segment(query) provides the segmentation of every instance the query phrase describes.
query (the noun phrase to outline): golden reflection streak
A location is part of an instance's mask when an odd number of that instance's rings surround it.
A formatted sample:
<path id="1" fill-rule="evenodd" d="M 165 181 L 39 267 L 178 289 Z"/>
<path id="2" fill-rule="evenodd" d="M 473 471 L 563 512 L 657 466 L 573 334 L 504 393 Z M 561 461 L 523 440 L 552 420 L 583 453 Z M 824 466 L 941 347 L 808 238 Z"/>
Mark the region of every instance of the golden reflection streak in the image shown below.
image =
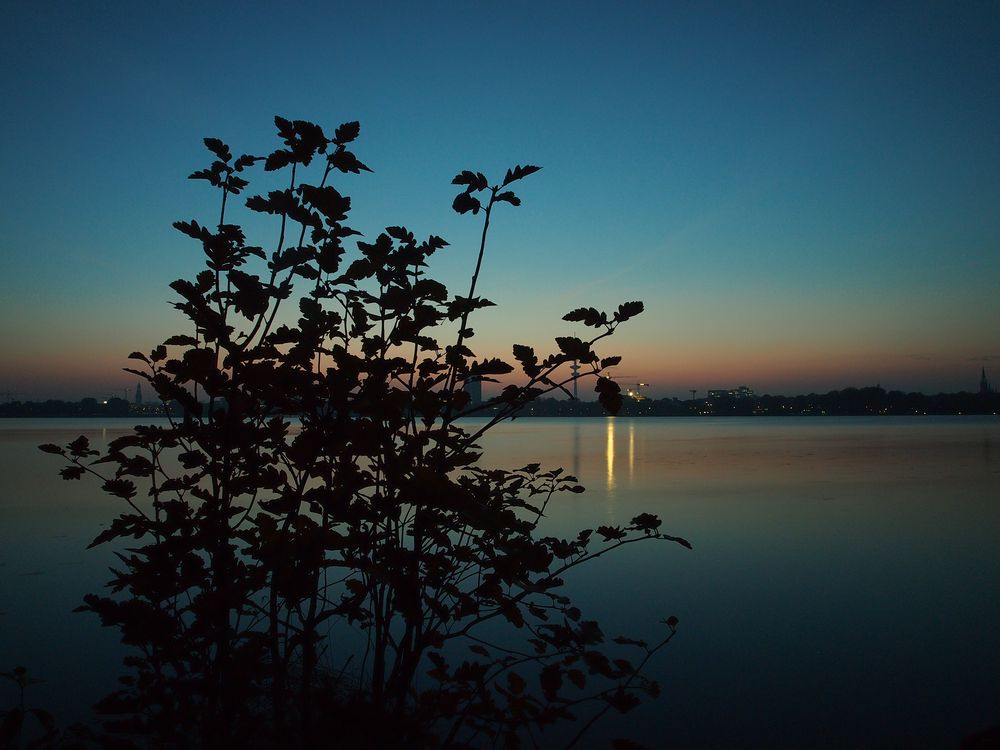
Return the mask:
<path id="1" fill-rule="evenodd" d="M 579 479 L 580 475 L 580 429 L 579 420 L 575 419 L 573 421 L 573 475 Z"/>
<path id="2" fill-rule="evenodd" d="M 615 440 L 614 427 L 614 417 L 607 418 L 607 446 L 606 450 L 607 464 L 607 486 L 608 490 L 613 490 L 615 485 L 614 468 Z"/>
<path id="3" fill-rule="evenodd" d="M 629 446 L 628 450 L 629 452 L 628 460 L 629 474 L 629 479 L 630 485 L 634 478 L 635 438 L 634 422 L 630 422 L 629 427 Z"/>

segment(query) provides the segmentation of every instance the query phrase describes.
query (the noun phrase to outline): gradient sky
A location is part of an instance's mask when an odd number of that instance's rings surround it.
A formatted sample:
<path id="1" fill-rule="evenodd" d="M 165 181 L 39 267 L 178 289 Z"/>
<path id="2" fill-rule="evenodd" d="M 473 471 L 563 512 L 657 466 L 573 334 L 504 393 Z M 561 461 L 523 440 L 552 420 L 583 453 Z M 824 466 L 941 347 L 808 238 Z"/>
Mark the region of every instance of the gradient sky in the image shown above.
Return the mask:
<path id="1" fill-rule="evenodd" d="M 498 178 L 513 163 L 541 164 L 545 169 L 521 184 L 522 208 L 498 211 L 480 290 L 499 305 L 474 320 L 477 354 L 507 354 L 513 341 L 544 347 L 552 336 L 573 332 L 559 317 L 573 307 L 642 299 L 648 309 L 601 352 L 626 355 L 620 371 L 650 381 L 652 396 L 687 396 L 687 390 L 749 385 L 760 393 L 796 393 L 866 385 L 930 392 L 976 389 L 981 365 L 1000 382 L 1000 2 L 798 3 L 543 2 L 459 3 L 322 2 L 275 5 L 178 3 L 14 3 L 6 5 L 0 60 L 0 224 L 0 390 L 27 398 L 103 396 L 135 387 L 124 356 L 186 329 L 169 305 L 168 281 L 196 272 L 201 249 L 170 226 L 177 219 L 213 220 L 216 196 L 186 175 L 209 162 L 201 137 L 220 136 L 238 153 L 272 150 L 274 114 L 334 126 L 358 118 L 363 127 L 355 152 L 376 171 L 336 183 L 354 199 L 353 225 L 371 238 L 385 225 L 403 224 L 419 235 L 437 233 L 452 243 L 435 270 L 460 293 L 473 266 L 478 221 L 451 212 L 451 176 L 468 167 Z M 273 242 L 271 226 L 258 243 Z"/>

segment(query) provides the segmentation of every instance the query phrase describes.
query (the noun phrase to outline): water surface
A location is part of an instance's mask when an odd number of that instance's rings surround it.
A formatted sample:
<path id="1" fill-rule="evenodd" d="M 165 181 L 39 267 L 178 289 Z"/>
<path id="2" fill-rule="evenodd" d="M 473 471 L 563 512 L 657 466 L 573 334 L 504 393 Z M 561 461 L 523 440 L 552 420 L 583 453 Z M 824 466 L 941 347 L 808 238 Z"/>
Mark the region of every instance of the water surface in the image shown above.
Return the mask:
<path id="1" fill-rule="evenodd" d="M 665 691 L 660 701 L 623 717 L 633 736 L 655 747 L 912 748 L 956 747 L 962 736 L 1000 721 L 1000 556 L 1000 419 L 961 416 L 957 418 L 613 419 L 522 419 L 500 426 L 484 440 L 484 463 L 514 467 L 535 461 L 573 471 L 589 489 L 583 495 L 560 494 L 550 506 L 545 533 L 568 535 L 601 524 L 624 524 L 640 511 L 659 514 L 667 531 L 691 540 L 694 550 L 661 543 L 634 545 L 568 581 L 585 615 L 600 620 L 606 633 L 655 639 L 663 630 L 656 622 L 671 614 L 680 618 L 679 634 L 652 666 Z M 84 593 L 105 581 L 108 552 L 83 548 L 119 508 L 89 481 L 64 482 L 58 478 L 59 459 L 36 451 L 41 442 L 65 442 L 83 431 L 98 448 L 130 426 L 130 420 L 3 420 L 0 431 L 0 672 L 22 663 L 47 682 L 32 689 L 38 701 L 71 718 L 82 715 L 88 702 L 114 686 L 118 659 L 116 634 L 101 629 L 93 616 L 69 614 Z"/>

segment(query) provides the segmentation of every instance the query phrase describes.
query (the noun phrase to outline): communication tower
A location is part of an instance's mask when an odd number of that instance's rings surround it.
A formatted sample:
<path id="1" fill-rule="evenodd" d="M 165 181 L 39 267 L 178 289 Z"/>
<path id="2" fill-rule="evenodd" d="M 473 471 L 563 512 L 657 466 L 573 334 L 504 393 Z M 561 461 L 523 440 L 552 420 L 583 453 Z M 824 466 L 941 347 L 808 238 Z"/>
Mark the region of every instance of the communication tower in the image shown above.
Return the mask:
<path id="1" fill-rule="evenodd" d="M 575 359 L 570 367 L 573 374 L 573 400 L 578 401 L 578 382 L 580 366 Z"/>

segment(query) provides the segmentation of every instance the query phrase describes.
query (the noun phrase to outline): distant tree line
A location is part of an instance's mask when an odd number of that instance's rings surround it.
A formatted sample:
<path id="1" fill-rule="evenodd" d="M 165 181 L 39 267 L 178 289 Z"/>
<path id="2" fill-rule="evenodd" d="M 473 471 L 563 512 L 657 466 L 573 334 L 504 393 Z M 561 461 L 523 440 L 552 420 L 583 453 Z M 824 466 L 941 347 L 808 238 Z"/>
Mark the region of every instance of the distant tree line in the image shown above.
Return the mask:
<path id="1" fill-rule="evenodd" d="M 626 398 L 619 415 L 637 417 L 745 417 L 828 416 L 851 417 L 889 415 L 954 414 L 1000 414 L 1000 394 L 967 392 L 928 394 L 886 390 L 877 386 L 794 396 L 755 396 L 751 398 L 704 398 L 683 400 L 675 398 L 633 400 Z M 103 401 L 86 397 L 79 401 L 15 401 L 0 405 L 0 417 L 112 417 L 153 416 L 166 413 L 161 404 L 143 405 L 141 413 L 125 399 L 113 398 Z M 521 417 L 602 417 L 608 413 L 598 401 L 576 401 L 569 399 L 540 398 L 523 411 Z"/>
<path id="2" fill-rule="evenodd" d="M 25 402 L 15 401 L 0 405 L 0 417 L 103 417 L 126 417 L 130 415 L 131 405 L 126 399 L 112 398 L 105 400 L 98 400 L 94 398 L 85 398 L 79 401 L 48 400 L 37 402 L 29 401 Z"/>
<path id="3" fill-rule="evenodd" d="M 680 399 L 674 398 L 633 400 L 626 398 L 619 415 L 624 416 L 846 416 L 1000 414 L 1000 394 L 963 392 L 931 395 L 915 392 L 887 391 L 879 387 L 852 388 L 825 393 L 792 396 L 766 395 L 747 398 Z M 12 402 L 0 405 L 0 417 L 126 417 L 140 414 L 136 406 L 123 399 L 113 398 L 103 401 L 87 398 L 76 402 L 49 400 L 42 402 Z M 533 402 L 520 416 L 560 417 L 583 416 L 605 416 L 607 412 L 600 402 L 567 399 L 541 398 Z M 166 413 L 162 404 L 143 405 L 141 415 L 148 416 Z M 176 404 L 170 404 L 170 413 L 177 414 L 181 411 Z"/>
<path id="4" fill-rule="evenodd" d="M 740 398 L 729 397 L 681 400 L 676 398 L 634 400 L 626 398 L 619 415 L 624 416 L 850 416 L 1000 414 L 1000 394 L 963 392 L 931 395 L 916 392 L 888 391 L 880 387 L 838 389 L 821 395 L 815 393 L 794 396 L 768 395 Z M 538 399 L 521 416 L 555 417 L 564 416 L 601 416 L 605 413 L 598 402 L 550 399 Z"/>

